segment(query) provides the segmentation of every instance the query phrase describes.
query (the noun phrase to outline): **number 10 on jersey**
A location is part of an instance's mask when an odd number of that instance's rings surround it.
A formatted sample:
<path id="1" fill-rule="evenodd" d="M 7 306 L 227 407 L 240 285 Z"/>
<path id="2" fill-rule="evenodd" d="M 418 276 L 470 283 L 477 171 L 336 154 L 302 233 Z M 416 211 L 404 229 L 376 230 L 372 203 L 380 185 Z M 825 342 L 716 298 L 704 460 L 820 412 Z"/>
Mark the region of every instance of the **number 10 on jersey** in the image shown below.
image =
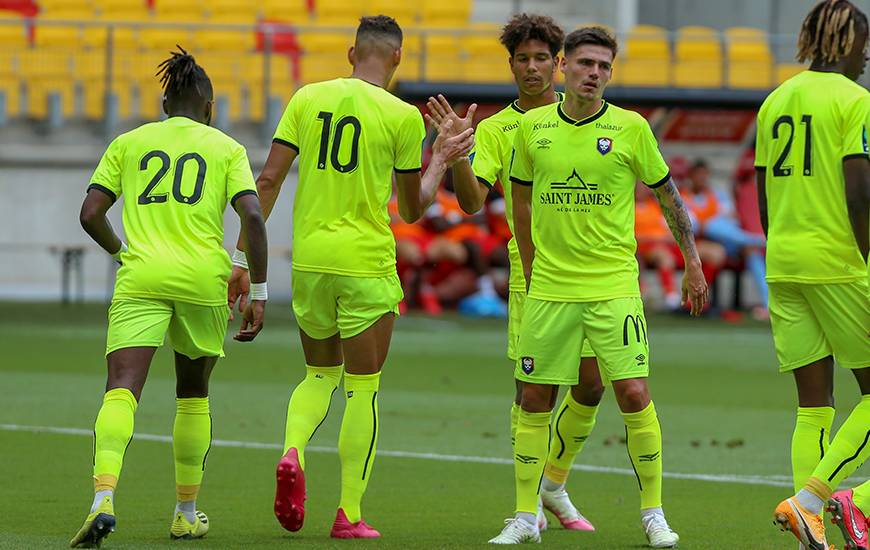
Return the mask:
<path id="1" fill-rule="evenodd" d="M 359 157 L 359 144 L 361 132 L 361 125 L 359 119 L 351 115 L 343 116 L 335 123 L 334 128 L 332 123 L 334 114 L 330 112 L 321 111 L 317 117 L 322 123 L 322 127 L 317 168 L 325 171 L 327 164 L 327 155 L 330 156 L 328 160 L 333 169 L 341 173 L 349 173 L 357 168 Z M 350 158 L 343 164 L 339 158 L 342 140 L 347 126 L 351 127 L 351 135 Z"/>

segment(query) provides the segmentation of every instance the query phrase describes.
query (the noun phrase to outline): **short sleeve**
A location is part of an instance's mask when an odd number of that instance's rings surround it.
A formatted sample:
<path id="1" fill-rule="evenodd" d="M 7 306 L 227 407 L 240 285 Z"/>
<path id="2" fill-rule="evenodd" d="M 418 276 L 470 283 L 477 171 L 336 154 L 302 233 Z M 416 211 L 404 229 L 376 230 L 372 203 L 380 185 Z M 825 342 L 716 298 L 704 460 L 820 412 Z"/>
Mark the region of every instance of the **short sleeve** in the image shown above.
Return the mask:
<path id="1" fill-rule="evenodd" d="M 867 131 L 868 119 L 870 119 L 870 94 L 864 93 L 850 104 L 844 113 L 843 128 L 843 149 L 841 155 L 843 159 L 852 158 L 868 158 L 868 140 Z"/>
<path id="2" fill-rule="evenodd" d="M 123 159 L 123 147 L 120 136 L 111 142 L 101 159 L 91 178 L 88 190 L 95 189 L 103 192 L 111 197 L 115 201 L 121 194 L 121 174 Z"/>
<path id="3" fill-rule="evenodd" d="M 519 127 L 515 133 L 510 170 L 510 182 L 522 185 L 531 186 L 533 181 L 533 168 L 527 146 L 525 137 L 527 125 L 524 117 L 520 120 Z"/>
<path id="4" fill-rule="evenodd" d="M 255 181 L 251 170 L 249 160 L 245 148 L 239 145 L 233 153 L 229 161 L 226 180 L 227 190 L 227 195 L 230 199 L 231 204 L 234 206 L 237 199 L 245 195 L 257 195 Z"/>
<path id="5" fill-rule="evenodd" d="M 647 121 L 643 118 L 635 145 L 631 153 L 630 165 L 636 177 L 650 188 L 655 188 L 664 184 L 669 180 L 670 176 L 668 167 L 662 156 L 656 139 Z"/>
<path id="6" fill-rule="evenodd" d="M 768 136 L 765 133 L 766 125 L 764 122 L 764 106 L 763 104 L 757 117 L 756 126 L 755 160 L 754 162 L 756 170 L 763 170 L 767 167 L 769 142 Z"/>
<path id="7" fill-rule="evenodd" d="M 475 134 L 475 145 L 470 157 L 473 171 L 477 179 L 483 184 L 491 188 L 495 183 L 498 178 L 498 174 L 502 171 L 502 156 L 499 150 L 499 141 L 491 128 L 485 124 L 479 124 Z"/>
<path id="8" fill-rule="evenodd" d="M 304 105 L 304 87 L 293 95 L 288 103 L 276 129 L 273 139 L 273 143 L 279 143 L 292 149 L 299 153 L 299 128 L 300 114 Z"/>
<path id="9" fill-rule="evenodd" d="M 421 171 L 422 166 L 422 145 L 425 138 L 425 127 L 419 111 L 415 108 L 402 121 L 397 138 L 394 166 L 395 171 L 401 173 L 409 173 Z"/>

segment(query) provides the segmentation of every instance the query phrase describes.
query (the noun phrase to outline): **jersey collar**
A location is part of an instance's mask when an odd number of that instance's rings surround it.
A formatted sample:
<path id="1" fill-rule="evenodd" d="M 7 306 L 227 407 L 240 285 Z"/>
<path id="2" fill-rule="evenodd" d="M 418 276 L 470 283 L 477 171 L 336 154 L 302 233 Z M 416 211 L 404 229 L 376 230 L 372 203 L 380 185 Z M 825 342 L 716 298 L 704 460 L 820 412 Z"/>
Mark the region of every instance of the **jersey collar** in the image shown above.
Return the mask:
<path id="1" fill-rule="evenodd" d="M 603 116 L 608 107 L 608 103 L 604 100 L 602 100 L 602 105 L 596 113 L 581 120 L 574 120 L 565 113 L 562 108 L 562 101 L 557 106 L 557 111 L 560 118 L 571 125 L 577 126 L 581 126 L 592 122 Z"/>
<path id="2" fill-rule="evenodd" d="M 520 108 L 518 104 L 518 99 L 513 101 L 510 105 L 513 110 L 523 115 L 526 111 Z M 564 92 L 556 92 L 557 99 L 557 103 L 561 103 L 564 99 Z"/>

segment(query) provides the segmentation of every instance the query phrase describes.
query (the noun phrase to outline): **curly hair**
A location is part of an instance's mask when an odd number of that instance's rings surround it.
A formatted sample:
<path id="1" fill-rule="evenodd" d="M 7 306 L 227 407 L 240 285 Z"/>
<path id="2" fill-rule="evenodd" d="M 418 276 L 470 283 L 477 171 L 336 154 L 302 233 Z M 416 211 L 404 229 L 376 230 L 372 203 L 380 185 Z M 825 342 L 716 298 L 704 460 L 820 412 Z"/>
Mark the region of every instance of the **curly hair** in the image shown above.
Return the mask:
<path id="1" fill-rule="evenodd" d="M 856 33 L 860 29 L 868 30 L 868 21 L 866 15 L 848 0 L 824 0 L 816 5 L 805 18 L 799 35 L 797 60 L 801 62 L 819 59 L 827 63 L 834 63 L 852 50 Z"/>
<path id="2" fill-rule="evenodd" d="M 548 16 L 522 13 L 513 16 L 503 28 L 499 40 L 513 57 L 517 47 L 522 43 L 528 40 L 540 40 L 548 45 L 551 54 L 554 58 L 561 49 L 564 38 L 564 32 L 554 19 Z"/>

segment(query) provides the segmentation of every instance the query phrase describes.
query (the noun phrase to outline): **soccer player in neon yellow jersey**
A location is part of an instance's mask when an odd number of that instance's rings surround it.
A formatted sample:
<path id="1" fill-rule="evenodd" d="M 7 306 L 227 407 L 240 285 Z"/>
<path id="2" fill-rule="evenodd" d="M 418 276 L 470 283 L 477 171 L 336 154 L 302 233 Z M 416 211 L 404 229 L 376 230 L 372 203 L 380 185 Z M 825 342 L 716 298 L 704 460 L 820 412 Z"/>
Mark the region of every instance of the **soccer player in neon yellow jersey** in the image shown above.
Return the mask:
<path id="1" fill-rule="evenodd" d="M 115 528 L 114 495 L 125 452 L 133 434 L 134 416 L 153 355 L 162 344 L 167 330 L 175 353 L 176 385 L 176 413 L 173 433 L 177 502 L 170 532 L 171 538 L 200 538 L 208 532 L 208 518 L 195 507 L 211 439 L 208 388 L 209 377 L 222 351 L 229 311 L 226 300 L 230 260 L 223 246 L 223 213 L 229 200 L 239 215 L 246 234 L 254 287 L 237 340 L 253 341 L 262 326 L 266 295 L 266 232 L 246 151 L 241 145 L 210 125 L 213 102 L 212 86 L 204 70 L 183 49 L 161 64 L 166 121 L 146 124 L 113 140 L 94 173 L 81 212 L 81 223 L 88 234 L 121 264 L 109 313 L 107 347 L 108 378 L 103 403 L 96 420 L 93 469 L 95 494 L 89 515 L 71 542 L 71 547 L 96 547 Z M 129 247 L 117 237 L 105 214 L 120 195 L 125 195 L 123 222 Z"/>
<path id="2" fill-rule="evenodd" d="M 684 302 L 690 302 L 693 315 L 701 313 L 708 292 L 693 239 L 691 222 L 646 120 L 638 114 L 609 104 L 601 98 L 610 77 L 617 46 L 615 39 L 601 27 L 585 27 L 567 35 L 561 68 L 565 76 L 565 101 L 527 111 L 519 121 L 510 173 L 515 234 L 529 290 L 521 324 L 515 377 L 524 383 L 515 442 L 516 515 L 491 542 L 504 544 L 540 541 L 540 535 L 534 520 L 541 477 L 548 449 L 553 397 L 559 385 L 576 385 L 583 340 L 588 338 L 605 377 L 610 380 L 626 425 L 627 447 L 641 492 L 641 520 L 651 547 L 674 547 L 680 538 L 670 529 L 661 507 L 662 457 L 661 430 L 646 382 L 649 371 L 649 350 L 635 256 L 634 219 L 635 184 L 638 179 L 653 189 L 685 259 L 686 271 L 682 286 Z"/>
<path id="3" fill-rule="evenodd" d="M 341 497 L 331 536 L 338 538 L 373 538 L 381 535 L 362 520 L 361 501 L 372 472 L 379 429 L 377 401 L 381 369 L 385 361 L 402 291 L 396 271 L 395 241 L 389 226 L 388 203 L 395 174 L 400 216 L 408 223 L 415 222 L 432 202 L 448 165 L 468 153 L 474 143 L 471 129 L 449 139 L 439 134 L 428 168 L 421 178 L 421 147 L 425 132 L 420 110 L 385 91 L 401 59 L 402 31 L 394 19 L 382 15 L 362 18 L 348 58 L 353 67 L 352 76 L 308 85 L 294 93 L 278 126 L 267 162 L 257 182 L 264 213 L 269 216 L 291 163 L 299 157 L 299 178 L 294 205 L 293 258 L 292 272 L 293 304 L 306 361 L 307 376 L 294 390 L 288 407 L 284 455 L 278 463 L 275 514 L 282 526 L 294 532 L 302 527 L 304 518 L 305 480 L 305 446 L 328 412 L 331 398 L 343 375 L 346 404 L 338 444 L 341 467 Z M 236 270 L 235 292 L 243 292 L 246 285 L 243 269 Z"/>
<path id="4" fill-rule="evenodd" d="M 462 208 L 469 213 L 479 211 L 496 180 L 502 183 L 506 205 L 505 215 L 512 231 L 513 223 L 509 173 L 515 133 L 521 116 L 530 109 L 562 101 L 565 95 L 556 91 L 554 84 L 564 33 L 551 17 L 522 13 L 514 16 L 502 29 L 500 40 L 509 53 L 510 68 L 518 89 L 518 98 L 506 107 L 478 124 L 475 134 L 475 148 L 469 161 L 461 161 L 452 167 L 454 187 Z M 552 512 L 566 529 L 584 531 L 595 529 L 573 504 L 565 488 L 566 481 L 574 460 L 594 428 L 598 409 L 604 390 L 594 353 L 586 340 L 583 349 L 578 383 L 567 392 L 557 412 L 552 441 L 541 489 L 541 500 L 544 508 Z M 512 238 L 508 244 L 511 268 L 509 286 L 508 357 L 514 365 L 517 359 L 516 348 L 526 295 L 526 285 L 516 241 Z M 429 114 L 436 123 L 448 118 L 454 121 L 452 131 L 459 132 L 471 126 L 476 105 L 472 105 L 464 118 L 459 118 L 443 95 L 436 99 L 430 98 L 428 104 Z M 515 397 L 510 414 L 512 442 L 515 435 L 522 393 L 522 383 L 517 379 Z M 538 511 L 538 529 L 546 529 L 548 523 L 542 509 Z"/>
<path id="5" fill-rule="evenodd" d="M 867 61 L 868 17 L 847 0 L 826 0 L 817 4 L 805 18 L 798 40 L 798 60 L 811 62 L 810 69 L 790 78 L 768 96 L 757 115 L 756 168 L 760 213 L 767 236 L 767 279 L 770 290 L 771 325 L 780 371 L 793 373 L 798 393 L 798 410 L 791 448 L 795 496 L 780 502 L 774 513 L 775 524 L 795 535 L 807 549 L 828 549 L 822 512 L 827 500 L 847 540 L 847 548 L 869 547 L 865 528 L 854 524 L 851 492 L 831 493 L 870 456 L 870 294 L 867 281 L 868 219 L 870 208 L 870 164 L 868 160 L 867 121 L 870 114 L 870 93 L 856 82 Z M 833 417 L 833 361 L 853 372 L 862 397 L 829 444 Z M 870 512 L 864 487 L 863 514 Z"/>

